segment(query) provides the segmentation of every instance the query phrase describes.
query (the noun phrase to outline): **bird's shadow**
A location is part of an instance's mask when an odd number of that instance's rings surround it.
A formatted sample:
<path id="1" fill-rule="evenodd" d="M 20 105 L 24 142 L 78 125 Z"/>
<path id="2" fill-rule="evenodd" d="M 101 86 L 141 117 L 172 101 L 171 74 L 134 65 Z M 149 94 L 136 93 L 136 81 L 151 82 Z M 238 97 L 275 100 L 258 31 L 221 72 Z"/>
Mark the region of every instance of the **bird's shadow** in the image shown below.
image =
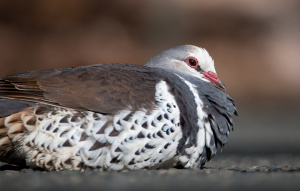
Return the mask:
<path id="1" fill-rule="evenodd" d="M 21 166 L 9 164 L 4 163 L 6 164 L 1 164 L 0 167 L 0 171 L 20 171 L 24 169 L 28 169 L 28 167 L 26 166 Z"/>

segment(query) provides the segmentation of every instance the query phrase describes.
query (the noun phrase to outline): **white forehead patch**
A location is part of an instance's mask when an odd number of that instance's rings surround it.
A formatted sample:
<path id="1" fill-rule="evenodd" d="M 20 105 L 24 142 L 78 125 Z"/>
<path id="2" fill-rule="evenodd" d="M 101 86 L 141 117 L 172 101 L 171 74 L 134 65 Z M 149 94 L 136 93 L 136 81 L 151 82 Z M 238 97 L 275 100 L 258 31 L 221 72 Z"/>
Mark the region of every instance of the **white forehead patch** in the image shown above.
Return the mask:
<path id="1" fill-rule="evenodd" d="M 184 45 L 180 46 L 174 47 L 173 48 L 166 50 L 154 57 L 149 60 L 145 65 L 151 67 L 161 68 L 169 70 L 173 70 L 182 72 L 183 71 L 188 71 L 192 75 L 198 76 L 200 75 L 201 77 L 200 73 L 186 65 L 185 61 L 188 57 L 192 57 L 196 58 L 201 69 L 206 72 L 210 71 L 216 73 L 214 66 L 214 61 L 206 50 L 192 45 Z"/>
<path id="2" fill-rule="evenodd" d="M 214 65 L 214 62 L 212 58 L 209 54 L 206 49 L 201 48 L 191 45 L 187 45 L 186 44 L 187 50 L 191 56 L 195 57 L 198 61 L 201 68 L 203 70 L 207 72 L 207 71 L 211 71 L 215 73 L 216 73 Z"/>

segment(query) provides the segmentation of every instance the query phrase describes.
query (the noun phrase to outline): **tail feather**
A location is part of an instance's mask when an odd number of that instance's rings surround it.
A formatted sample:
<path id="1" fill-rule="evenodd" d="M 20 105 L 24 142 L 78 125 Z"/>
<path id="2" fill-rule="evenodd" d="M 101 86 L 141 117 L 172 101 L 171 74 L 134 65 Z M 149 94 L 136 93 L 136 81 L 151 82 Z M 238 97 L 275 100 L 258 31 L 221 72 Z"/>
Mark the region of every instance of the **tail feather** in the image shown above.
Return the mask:
<path id="1" fill-rule="evenodd" d="M 22 118 L 22 112 L 20 112 L 6 117 L 0 118 L 0 161 L 5 162 L 11 163 L 19 165 L 25 165 L 25 158 L 21 157 L 20 153 L 17 151 L 20 143 L 20 141 L 26 132 L 26 129 L 21 118 Z"/>
<path id="2" fill-rule="evenodd" d="M 5 118 L 0 118 L 0 139 L 4 136 L 6 135 L 7 131 L 7 129 L 4 124 Z"/>
<path id="3" fill-rule="evenodd" d="M 7 137 L 2 137 L 0 140 L 0 148 L 4 147 L 11 144 L 11 142 L 9 138 Z"/>

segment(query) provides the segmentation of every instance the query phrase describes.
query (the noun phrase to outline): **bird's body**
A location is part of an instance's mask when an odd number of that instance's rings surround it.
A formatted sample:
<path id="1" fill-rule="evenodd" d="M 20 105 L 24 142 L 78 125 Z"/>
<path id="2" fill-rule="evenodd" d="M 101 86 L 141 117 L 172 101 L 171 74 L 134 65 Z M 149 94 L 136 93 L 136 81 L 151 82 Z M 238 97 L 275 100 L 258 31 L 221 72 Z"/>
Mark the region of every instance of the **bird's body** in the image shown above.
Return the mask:
<path id="1" fill-rule="evenodd" d="M 0 160 L 6 162 L 49 170 L 61 170 L 65 169 L 82 170 L 92 168 L 107 170 L 140 169 L 150 169 L 180 167 L 187 168 L 200 167 L 216 153 L 217 144 L 224 145 L 233 126 L 232 115 L 236 113 L 234 102 L 227 94 L 222 91 L 223 85 L 216 77 L 212 59 L 205 50 L 191 45 L 185 45 L 168 50 L 153 58 L 143 66 L 124 64 L 104 64 L 65 69 L 26 72 L 0 78 Z"/>

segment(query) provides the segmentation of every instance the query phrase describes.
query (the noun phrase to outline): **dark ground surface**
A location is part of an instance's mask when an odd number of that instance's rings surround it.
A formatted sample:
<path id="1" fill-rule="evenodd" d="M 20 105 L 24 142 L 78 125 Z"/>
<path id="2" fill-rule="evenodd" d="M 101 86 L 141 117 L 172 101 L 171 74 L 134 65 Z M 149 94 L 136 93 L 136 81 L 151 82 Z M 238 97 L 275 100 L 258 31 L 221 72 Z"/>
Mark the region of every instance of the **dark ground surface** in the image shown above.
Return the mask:
<path id="1" fill-rule="evenodd" d="M 300 154 L 278 154 L 258 155 L 224 154 L 222 153 L 215 157 L 212 162 L 207 163 L 203 169 L 187 170 L 178 169 L 160 170 L 142 170 L 122 172 L 107 172 L 91 171 L 79 172 L 75 171 L 49 172 L 27 169 L 18 169 L 13 166 L 1 164 L 0 179 L 1 190 L 57 190 L 61 189 L 76 190 L 271 190 L 300 190 Z"/>

